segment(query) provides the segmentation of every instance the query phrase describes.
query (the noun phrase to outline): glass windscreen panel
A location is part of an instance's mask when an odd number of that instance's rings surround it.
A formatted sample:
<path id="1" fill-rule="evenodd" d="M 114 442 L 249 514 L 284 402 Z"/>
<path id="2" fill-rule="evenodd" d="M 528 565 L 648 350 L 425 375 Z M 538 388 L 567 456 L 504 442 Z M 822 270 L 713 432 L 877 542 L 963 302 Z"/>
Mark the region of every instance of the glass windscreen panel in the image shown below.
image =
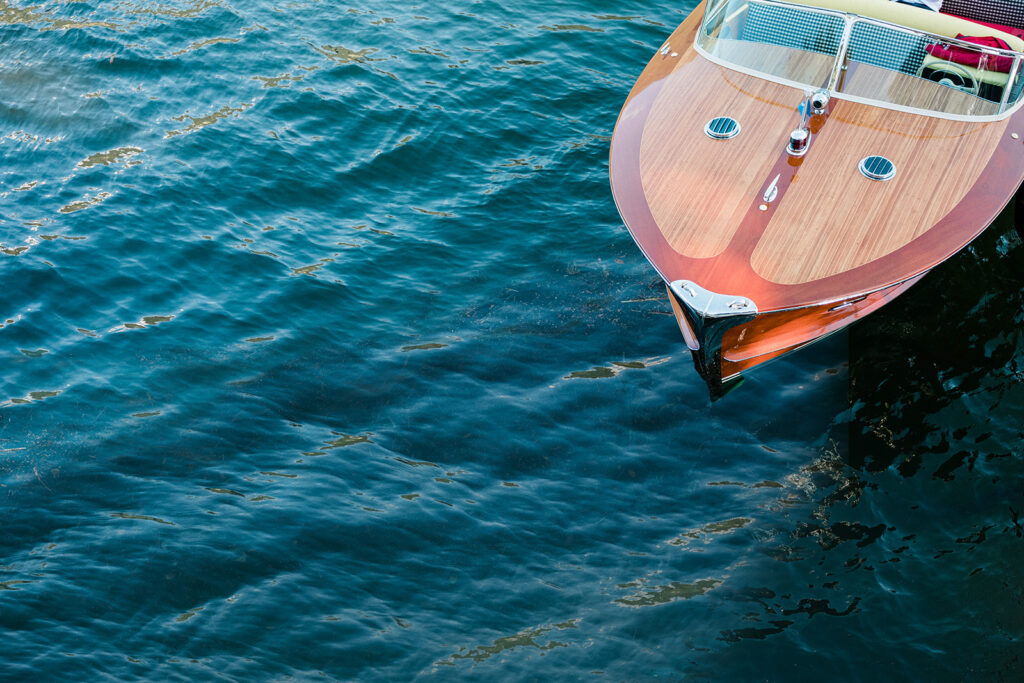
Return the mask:
<path id="1" fill-rule="evenodd" d="M 986 47 L 858 19 L 853 26 L 847 51 L 845 68 L 836 90 L 850 95 L 912 108 L 969 116 L 985 116 L 999 113 L 1014 61 L 1012 57 L 1001 54 Z"/>
<path id="2" fill-rule="evenodd" d="M 852 15 L 769 0 L 715 0 L 710 2 L 697 42 L 700 47 L 720 60 L 773 77 L 811 87 L 827 87 L 835 72 L 834 91 L 882 103 L 965 116 L 984 116 L 996 114 L 1017 102 L 1024 89 L 1023 68 L 1014 65 L 1015 53 L 1002 49 L 985 37 L 986 27 L 978 26 L 980 45 Z M 849 21 L 849 37 L 844 44 L 844 32 Z M 844 66 L 835 70 L 837 60 Z"/>
<path id="3" fill-rule="evenodd" d="M 720 0 L 710 5 L 698 41 L 701 48 L 724 61 L 782 79 L 816 87 L 827 85 L 843 35 L 844 18 L 840 15 L 785 5 L 744 0 Z"/>

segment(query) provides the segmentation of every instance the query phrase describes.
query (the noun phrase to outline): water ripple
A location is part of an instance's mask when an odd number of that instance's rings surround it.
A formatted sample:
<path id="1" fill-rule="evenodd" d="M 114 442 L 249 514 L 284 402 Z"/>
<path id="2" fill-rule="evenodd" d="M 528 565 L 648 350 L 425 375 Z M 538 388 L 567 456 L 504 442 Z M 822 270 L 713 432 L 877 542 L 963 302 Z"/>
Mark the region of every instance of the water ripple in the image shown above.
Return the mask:
<path id="1" fill-rule="evenodd" d="M 661 283 L 623 229 L 607 188 L 607 149 L 616 116 L 634 78 L 691 5 L 527 5 L 419 6 L 135 0 L 0 6 L 5 35 L 0 116 L 0 260 L 6 276 L 0 330 L 7 370 L 0 399 L 0 625 L 9 640 L 0 678 L 61 680 L 266 678 L 409 679 L 790 679 L 796 670 L 864 677 L 1017 679 L 1020 596 L 1011 581 L 1023 540 L 1019 411 L 1024 407 L 1020 239 L 1010 211 L 975 245 L 851 331 L 773 364 L 712 405 L 678 336 Z"/>

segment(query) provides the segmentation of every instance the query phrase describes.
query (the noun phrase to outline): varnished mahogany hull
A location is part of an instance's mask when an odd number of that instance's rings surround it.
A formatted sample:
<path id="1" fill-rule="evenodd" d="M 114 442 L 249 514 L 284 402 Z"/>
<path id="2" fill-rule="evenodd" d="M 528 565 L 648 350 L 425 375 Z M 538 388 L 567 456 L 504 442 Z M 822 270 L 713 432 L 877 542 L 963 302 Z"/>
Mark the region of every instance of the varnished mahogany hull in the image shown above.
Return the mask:
<path id="1" fill-rule="evenodd" d="M 802 158 L 784 152 L 789 132 L 799 125 L 798 106 L 805 92 L 714 64 L 692 46 L 703 13 L 703 2 L 666 41 L 636 82 L 614 128 L 609 167 L 613 194 L 630 234 L 667 283 L 686 279 L 716 294 L 743 296 L 755 302 L 758 313 L 710 339 L 713 347 L 695 350 L 697 365 L 714 392 L 729 378 L 846 326 L 895 298 L 935 266 L 964 247 L 987 227 L 1011 198 L 1024 176 L 1024 113 L 1020 110 L 1000 120 L 960 121 L 884 109 L 835 97 L 825 113 L 812 119 L 810 151 Z M 884 153 L 893 160 L 899 172 L 893 181 L 880 183 L 859 176 L 855 161 L 870 154 Z M 689 347 L 708 346 L 699 321 L 669 290 L 670 299 Z M 744 128 L 736 139 L 715 142 L 703 134 L 703 124 L 715 115 L 734 115 Z M 762 196 L 774 180 L 779 196 L 766 206 Z"/>
<path id="2" fill-rule="evenodd" d="M 923 274 L 907 281 L 854 299 L 801 308 L 764 313 L 730 328 L 724 333 L 720 345 L 714 349 L 701 348 L 697 333 L 685 310 L 671 290 L 666 288 L 678 324 L 693 353 L 696 366 L 714 395 L 745 371 L 835 333 L 882 306 L 907 290 L 921 278 Z"/>

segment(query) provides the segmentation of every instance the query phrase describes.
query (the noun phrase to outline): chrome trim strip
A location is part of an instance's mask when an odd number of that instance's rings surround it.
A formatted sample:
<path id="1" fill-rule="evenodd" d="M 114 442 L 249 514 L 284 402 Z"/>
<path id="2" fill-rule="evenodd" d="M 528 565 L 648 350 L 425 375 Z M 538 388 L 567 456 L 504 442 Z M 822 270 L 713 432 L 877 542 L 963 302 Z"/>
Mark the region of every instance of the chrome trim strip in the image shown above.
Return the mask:
<path id="1" fill-rule="evenodd" d="M 755 314 L 759 311 L 753 301 L 746 297 L 735 295 L 725 295 L 709 291 L 688 280 L 676 280 L 668 284 L 673 292 L 689 309 L 702 318 L 722 318 Z"/>

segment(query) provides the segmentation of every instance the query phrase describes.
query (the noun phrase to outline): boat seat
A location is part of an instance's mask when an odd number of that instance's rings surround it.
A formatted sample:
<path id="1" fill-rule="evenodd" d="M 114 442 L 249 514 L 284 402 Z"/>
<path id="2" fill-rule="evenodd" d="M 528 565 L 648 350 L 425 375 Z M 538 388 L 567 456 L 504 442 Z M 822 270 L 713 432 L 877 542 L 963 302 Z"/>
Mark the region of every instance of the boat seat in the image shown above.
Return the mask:
<path id="1" fill-rule="evenodd" d="M 943 0 L 940 12 L 995 27 L 1021 37 L 1020 31 L 1024 31 L 1024 0 Z"/>
<path id="2" fill-rule="evenodd" d="M 948 62 L 927 52 L 935 40 L 926 36 L 893 29 L 881 24 L 859 22 L 854 25 L 847 54 L 849 60 L 940 82 L 948 82 L 990 101 L 1000 101 L 1008 79 L 1007 73 Z M 825 54 L 834 54 L 838 49 L 844 24 L 840 16 L 807 12 L 795 7 L 751 2 L 739 38 L 749 41 L 772 44 Z M 801 4 L 852 13 L 944 37 L 955 38 L 959 35 L 998 38 L 1015 51 L 1024 52 L 1024 30 L 983 23 L 978 19 L 964 18 L 885 0 L 800 0 Z M 1005 3 L 1014 3 L 1024 9 L 1024 0 L 996 0 Z"/>
<path id="3" fill-rule="evenodd" d="M 972 35 L 997 35 L 1001 32 L 1024 39 L 1024 0 L 989 0 L 982 2 L 975 0 L 944 0 L 941 7 L 942 13 L 966 20 L 976 25 Z M 1000 95 L 1008 80 L 1008 74 L 996 71 L 982 70 L 969 65 L 958 64 L 953 67 L 964 71 L 979 84 L 983 97 L 987 89 L 991 94 L 988 99 L 999 99 L 991 95 Z M 926 77 L 938 70 L 942 70 L 946 61 L 928 54 L 922 62 L 922 75 Z M 985 31 L 981 26 L 995 31 Z"/>
<path id="4" fill-rule="evenodd" d="M 999 101 L 1008 80 L 1009 74 L 1004 72 L 984 70 L 966 64 L 952 63 L 927 53 L 922 61 L 920 72 L 921 77 L 939 81 L 944 73 L 950 75 L 953 81 L 959 80 L 960 73 L 965 73 L 971 77 L 977 85 L 978 95 L 992 101 Z M 973 87 L 968 89 L 973 91 Z"/>
<path id="5" fill-rule="evenodd" d="M 811 52 L 833 55 L 838 50 L 843 28 L 843 22 L 841 18 L 831 15 L 807 12 L 801 9 L 779 5 L 752 3 L 749 7 L 746 18 L 742 26 L 740 38 L 749 41 L 783 46 Z"/>
<path id="6" fill-rule="evenodd" d="M 1024 40 L 1024 29 L 1020 29 L 1012 26 L 1005 25 L 973 19 L 967 19 L 975 24 L 1014 35 Z M 976 29 L 976 33 L 983 33 L 984 29 Z M 990 34 L 992 32 L 988 32 L 986 35 Z"/>
<path id="7" fill-rule="evenodd" d="M 941 13 L 968 21 L 976 25 L 971 35 L 982 36 L 1008 34 L 1024 40 L 1024 0 L 942 0 Z M 960 64 L 953 67 L 970 75 L 980 87 L 981 94 L 989 99 L 998 99 L 1008 80 L 1008 74 L 980 69 L 967 65 Z M 936 70 L 942 70 L 946 63 L 941 59 L 928 55 L 923 60 L 921 72 L 923 76 L 934 75 Z M 1010 42 L 1011 48 L 1019 51 L 1021 49 Z M 986 31 L 981 26 L 991 30 Z"/>
<path id="8" fill-rule="evenodd" d="M 844 23 L 840 16 L 806 12 L 794 6 L 751 3 L 739 37 L 748 41 L 772 44 L 818 53 L 833 54 L 838 50 Z M 980 25 L 972 21 L 883 0 L 802 0 L 806 4 L 832 9 L 840 9 L 953 38 L 959 35 L 992 35 L 1003 40 L 1014 49 L 1024 50 L 1024 39 L 990 28 L 980 29 Z M 882 25 L 861 22 L 855 24 L 848 52 L 850 60 L 915 76 L 921 73 L 923 63 L 930 58 L 926 50 L 932 41 L 925 36 L 892 29 Z M 990 79 L 999 86 L 1007 79 L 996 76 Z"/>
<path id="9" fill-rule="evenodd" d="M 851 13 L 892 23 L 947 37 L 954 38 L 959 34 L 970 35 L 978 35 L 978 23 L 969 18 L 961 18 L 971 15 L 957 15 L 942 13 L 886 0 L 800 0 L 800 4 Z M 1024 39 L 1016 35 L 994 28 L 983 33 L 1005 40 L 1013 50 L 1024 52 Z M 964 2 L 968 0 L 944 0 L 942 7 L 943 13 L 952 2 Z M 995 0 L 1010 4 L 1022 5 L 1023 0 Z M 992 22 L 1012 26 L 1013 22 L 1001 22 L 993 18 Z"/>
<path id="10" fill-rule="evenodd" d="M 786 5 L 750 4 L 741 34 L 741 39 L 778 45 L 831 55 L 837 50 L 843 21 L 835 15 L 815 15 Z M 1024 52 L 1024 38 L 989 24 L 983 29 L 978 21 L 884 0 L 801 0 L 801 4 L 854 13 L 954 39 L 959 34 L 974 36 L 992 36 L 1004 40 L 1013 50 Z M 856 45 L 850 59 L 915 74 L 926 54 L 927 39 L 869 24 L 860 24 L 855 27 L 854 41 Z M 794 26 L 800 27 L 798 31 L 785 30 Z"/>

